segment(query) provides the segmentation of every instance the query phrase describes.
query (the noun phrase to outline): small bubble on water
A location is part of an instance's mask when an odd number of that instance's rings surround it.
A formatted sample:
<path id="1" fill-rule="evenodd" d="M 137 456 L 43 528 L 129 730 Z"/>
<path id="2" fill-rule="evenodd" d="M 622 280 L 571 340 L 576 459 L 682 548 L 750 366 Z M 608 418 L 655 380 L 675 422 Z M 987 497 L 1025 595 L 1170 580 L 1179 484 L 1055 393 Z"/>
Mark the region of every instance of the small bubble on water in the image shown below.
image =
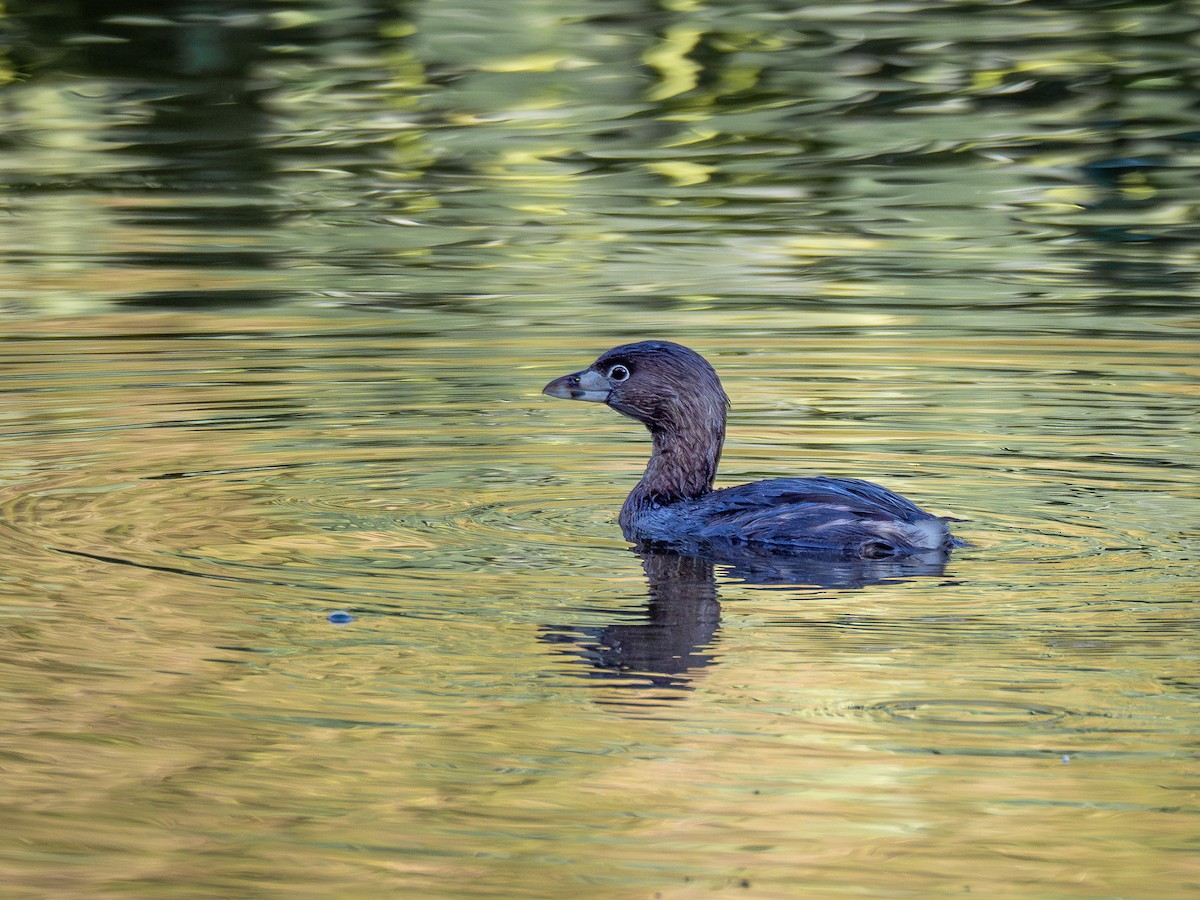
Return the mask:
<path id="1" fill-rule="evenodd" d="M 354 621 L 354 616 L 347 612 L 343 611 L 336 611 L 328 614 L 328 621 L 333 624 L 342 625 L 347 624 Z"/>

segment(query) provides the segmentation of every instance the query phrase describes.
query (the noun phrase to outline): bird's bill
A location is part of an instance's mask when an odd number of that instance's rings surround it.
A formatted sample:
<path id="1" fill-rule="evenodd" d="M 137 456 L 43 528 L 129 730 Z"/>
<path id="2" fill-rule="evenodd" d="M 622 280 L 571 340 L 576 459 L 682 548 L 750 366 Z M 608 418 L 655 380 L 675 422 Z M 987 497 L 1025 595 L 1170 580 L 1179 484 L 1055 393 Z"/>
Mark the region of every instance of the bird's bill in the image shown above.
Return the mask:
<path id="1" fill-rule="evenodd" d="M 610 392 L 610 386 L 606 378 L 598 372 L 590 369 L 556 378 L 544 387 L 543 393 L 556 398 L 601 403 L 607 402 Z"/>

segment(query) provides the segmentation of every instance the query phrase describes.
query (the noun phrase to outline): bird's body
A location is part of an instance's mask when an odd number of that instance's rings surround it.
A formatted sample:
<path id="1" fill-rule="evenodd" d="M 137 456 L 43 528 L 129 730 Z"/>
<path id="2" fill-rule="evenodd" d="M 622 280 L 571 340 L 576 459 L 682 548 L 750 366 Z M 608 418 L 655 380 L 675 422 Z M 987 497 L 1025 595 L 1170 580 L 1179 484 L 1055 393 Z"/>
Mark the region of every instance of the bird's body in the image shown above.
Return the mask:
<path id="1" fill-rule="evenodd" d="M 845 552 L 861 558 L 886 558 L 948 548 L 948 531 L 943 521 L 923 511 L 899 495 L 865 480 L 821 477 L 784 478 L 761 481 L 716 490 L 695 499 L 622 510 L 622 526 L 630 539 L 669 544 L 685 540 L 706 544 L 721 542 L 757 544 L 773 549 L 803 552 Z"/>
<path id="2" fill-rule="evenodd" d="M 543 391 L 554 397 L 600 402 L 647 425 L 654 447 L 644 475 L 622 506 L 619 521 L 625 536 L 632 541 L 694 548 L 752 544 L 774 553 L 836 554 L 861 559 L 888 559 L 945 551 L 956 545 L 943 519 L 927 513 L 903 497 L 877 484 L 852 478 L 809 477 L 769 479 L 717 490 L 712 489 L 724 437 L 727 400 L 713 367 L 692 350 L 670 342 L 646 341 L 617 347 L 603 354 L 590 368 L 552 381 Z"/>

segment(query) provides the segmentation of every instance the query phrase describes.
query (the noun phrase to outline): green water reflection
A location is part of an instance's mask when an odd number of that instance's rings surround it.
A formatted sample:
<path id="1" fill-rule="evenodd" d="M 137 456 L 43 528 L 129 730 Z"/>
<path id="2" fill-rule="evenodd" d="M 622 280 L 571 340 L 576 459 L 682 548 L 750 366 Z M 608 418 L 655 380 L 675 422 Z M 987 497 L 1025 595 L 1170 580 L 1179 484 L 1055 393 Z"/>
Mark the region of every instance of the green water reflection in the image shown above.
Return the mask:
<path id="1" fill-rule="evenodd" d="M 0 700 L 4 822 L 0 877 L 15 896 L 691 896 L 727 890 L 750 896 L 1186 896 L 1200 887 L 1196 858 L 1198 395 L 1194 4 L 870 4 L 837 8 L 746 2 L 485 3 L 79 4 L 55 1 L 5 6 L 0 287 Z M 691 344 L 715 362 L 735 405 L 719 483 L 815 472 L 873 478 L 960 522 L 968 546 L 938 572 L 758 572 L 630 551 L 613 520 L 649 449 L 632 422 L 540 397 L 541 385 L 618 342 L 654 336 Z"/>
<path id="2" fill-rule="evenodd" d="M 1193 36 L 1198 20 L 1195 3 L 1054 11 L 1032 4 L 808 8 L 765 3 L 575 4 L 570 9 L 524 0 L 497 17 L 490 2 L 267 6 L 144 3 L 88 12 L 60 2 L 16 5 L 0 162 L 12 191 L 0 236 L 19 266 L 0 286 L 16 308 L 71 309 L 94 302 L 239 304 L 322 295 L 337 303 L 432 303 L 503 296 L 607 296 L 639 303 L 728 297 L 800 304 L 855 300 L 985 304 L 1177 302 L 1181 285 L 1195 285 L 1195 134 Z M 21 273 L 38 275 L 33 292 Z"/>

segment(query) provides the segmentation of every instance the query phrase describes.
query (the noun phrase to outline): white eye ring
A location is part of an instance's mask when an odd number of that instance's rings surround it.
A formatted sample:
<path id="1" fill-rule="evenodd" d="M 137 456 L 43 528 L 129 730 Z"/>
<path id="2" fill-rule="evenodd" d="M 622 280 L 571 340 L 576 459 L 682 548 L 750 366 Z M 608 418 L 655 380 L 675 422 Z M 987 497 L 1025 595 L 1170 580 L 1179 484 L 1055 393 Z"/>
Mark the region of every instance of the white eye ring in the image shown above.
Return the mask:
<path id="1" fill-rule="evenodd" d="M 622 382 L 628 379 L 630 375 L 628 368 L 624 365 L 620 364 L 615 364 L 608 370 L 607 377 L 610 381 L 618 382 Z"/>

